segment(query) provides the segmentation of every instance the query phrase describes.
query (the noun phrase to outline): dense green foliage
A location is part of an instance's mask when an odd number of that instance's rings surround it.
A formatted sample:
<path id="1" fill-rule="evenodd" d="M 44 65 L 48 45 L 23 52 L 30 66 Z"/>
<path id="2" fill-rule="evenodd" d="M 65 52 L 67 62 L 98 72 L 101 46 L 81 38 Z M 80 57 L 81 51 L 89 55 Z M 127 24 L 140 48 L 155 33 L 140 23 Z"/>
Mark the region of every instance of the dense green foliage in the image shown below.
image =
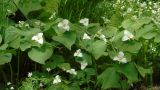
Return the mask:
<path id="1" fill-rule="evenodd" d="M 0 0 L 0 73 L 0 90 L 10 90 L 14 89 L 19 90 L 107 90 L 105 89 L 114 90 L 129 90 L 138 89 L 142 86 L 147 87 L 144 89 L 152 89 L 154 85 L 152 84 L 159 84 L 159 80 L 156 80 L 160 73 L 158 73 L 160 68 L 160 26 L 160 5 L 159 1 L 141 0 L 112 0 L 114 1 L 106 0 Z"/>

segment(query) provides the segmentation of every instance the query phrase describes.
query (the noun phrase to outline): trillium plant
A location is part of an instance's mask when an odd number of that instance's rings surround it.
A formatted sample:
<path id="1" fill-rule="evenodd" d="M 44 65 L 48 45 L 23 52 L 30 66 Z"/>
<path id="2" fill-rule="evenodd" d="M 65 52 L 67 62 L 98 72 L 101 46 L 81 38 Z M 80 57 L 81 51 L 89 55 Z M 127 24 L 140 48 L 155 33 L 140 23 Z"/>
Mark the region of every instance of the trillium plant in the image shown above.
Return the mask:
<path id="1" fill-rule="evenodd" d="M 1 0 L 0 3 L 0 73 L 0 90 L 160 90 L 159 84 L 160 68 L 160 4 L 159 0 Z"/>

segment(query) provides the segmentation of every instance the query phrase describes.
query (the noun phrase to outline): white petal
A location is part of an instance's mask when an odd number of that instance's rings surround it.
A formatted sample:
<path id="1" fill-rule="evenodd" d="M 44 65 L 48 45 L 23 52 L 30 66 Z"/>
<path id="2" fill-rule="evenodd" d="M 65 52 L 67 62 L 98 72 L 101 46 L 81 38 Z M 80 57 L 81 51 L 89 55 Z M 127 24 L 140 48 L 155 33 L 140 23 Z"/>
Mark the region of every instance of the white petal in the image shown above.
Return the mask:
<path id="1" fill-rule="evenodd" d="M 127 59 L 125 58 L 122 59 L 118 61 L 122 63 L 127 63 Z"/>
<path id="2" fill-rule="evenodd" d="M 85 19 L 81 19 L 79 22 L 85 26 L 88 26 L 89 22 L 89 19 L 87 18 L 83 18 Z"/>
<path id="3" fill-rule="evenodd" d="M 37 35 L 38 37 L 42 37 L 43 35 L 43 33 L 38 33 Z"/>
<path id="4" fill-rule="evenodd" d="M 119 59 L 116 55 L 113 60 L 115 61 L 119 60 Z"/>
<path id="5" fill-rule="evenodd" d="M 84 39 L 89 39 L 87 40 L 92 39 L 87 35 L 89 34 L 84 33 L 83 38 Z"/>
<path id="6" fill-rule="evenodd" d="M 43 39 L 41 39 L 39 40 L 36 41 L 40 44 L 43 44 Z"/>
<path id="7" fill-rule="evenodd" d="M 33 40 L 37 40 L 37 36 L 33 36 L 32 39 Z"/>
<path id="8" fill-rule="evenodd" d="M 122 41 L 126 41 L 130 39 L 128 36 L 124 35 L 122 39 Z"/>
<path id="9" fill-rule="evenodd" d="M 123 56 L 124 58 L 124 54 L 121 50 L 118 55 L 118 57 L 122 58 Z"/>
<path id="10" fill-rule="evenodd" d="M 86 61 L 82 61 L 81 64 L 81 70 L 85 69 L 88 64 Z"/>

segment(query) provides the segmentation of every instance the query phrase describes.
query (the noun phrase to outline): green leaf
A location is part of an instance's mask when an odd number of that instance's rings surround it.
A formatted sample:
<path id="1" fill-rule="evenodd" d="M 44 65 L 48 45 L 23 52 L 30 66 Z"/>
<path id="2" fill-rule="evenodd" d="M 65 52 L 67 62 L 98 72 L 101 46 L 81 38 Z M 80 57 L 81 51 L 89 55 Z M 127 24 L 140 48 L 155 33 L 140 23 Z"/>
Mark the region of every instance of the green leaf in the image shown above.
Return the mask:
<path id="1" fill-rule="evenodd" d="M 2 37 L 0 33 L 0 45 L 2 41 Z"/>
<path id="2" fill-rule="evenodd" d="M 45 67 L 47 68 L 48 67 L 52 69 L 53 69 L 62 64 L 63 62 L 64 64 L 64 58 L 62 56 L 58 55 L 53 55 L 51 59 L 47 62 L 46 61 Z"/>
<path id="3" fill-rule="evenodd" d="M 118 70 L 118 71 L 126 76 L 128 80 L 128 83 L 132 83 L 138 81 L 138 72 L 134 64 L 132 63 L 126 63 L 128 64 L 124 64 L 120 65 L 120 66 Z"/>
<path id="4" fill-rule="evenodd" d="M 149 32 L 145 34 L 142 36 L 144 39 L 150 39 L 154 38 L 157 34 L 157 32 Z"/>
<path id="5" fill-rule="evenodd" d="M 0 53 L 0 65 L 2 65 L 11 61 L 12 58 L 12 54 L 10 53 Z"/>
<path id="6" fill-rule="evenodd" d="M 106 43 L 105 42 L 101 40 L 98 40 L 92 43 L 91 44 L 88 49 L 89 52 L 92 53 L 92 54 L 95 58 L 96 59 L 100 58 L 101 56 L 105 55 L 106 45 Z"/>
<path id="7" fill-rule="evenodd" d="M 123 51 L 127 51 L 133 53 L 139 53 L 137 52 L 141 49 L 142 45 L 140 42 L 133 41 L 121 42 L 123 41 L 119 41 L 115 42 L 115 47 L 116 47 L 121 50 Z"/>
<path id="8" fill-rule="evenodd" d="M 112 68 L 107 68 L 102 74 L 98 76 L 98 83 L 101 83 L 102 85 L 102 89 L 116 88 L 120 88 L 119 77 L 118 72 L 117 74 L 116 69 L 111 67 Z"/>
<path id="9" fill-rule="evenodd" d="M 30 43 L 26 41 L 22 41 L 20 44 L 20 48 L 23 52 L 24 51 L 29 48 L 31 48 L 31 43 Z"/>
<path id="10" fill-rule="evenodd" d="M 151 68 L 146 69 L 141 66 L 137 65 L 136 66 L 136 67 L 138 70 L 140 74 L 143 78 L 148 74 L 151 74 L 153 72 Z"/>
<path id="11" fill-rule="evenodd" d="M 40 48 L 36 47 L 32 48 L 28 53 L 28 55 L 30 58 L 32 60 L 36 62 L 41 64 L 45 64 L 45 61 L 51 57 L 53 52 L 53 48 L 48 46 L 44 46 Z"/>
<path id="12" fill-rule="evenodd" d="M 42 8 L 41 5 L 41 1 L 43 0 L 20 0 L 19 4 L 18 5 L 22 11 L 25 15 L 28 15 L 29 12 L 41 9 Z"/>
<path id="13" fill-rule="evenodd" d="M 76 34 L 72 32 L 65 32 L 64 34 L 57 36 L 53 36 L 52 39 L 59 42 L 69 49 L 70 50 L 71 50 L 71 46 L 75 43 L 76 38 Z"/>
<path id="14" fill-rule="evenodd" d="M 154 42 L 159 43 L 160 41 L 160 35 L 158 33 L 155 37 Z"/>
<path id="15" fill-rule="evenodd" d="M 136 33 L 135 38 L 138 39 L 147 33 L 153 30 L 154 29 L 153 24 L 148 24 L 150 25 L 146 25 L 142 28 L 138 30 L 136 30 Z"/>

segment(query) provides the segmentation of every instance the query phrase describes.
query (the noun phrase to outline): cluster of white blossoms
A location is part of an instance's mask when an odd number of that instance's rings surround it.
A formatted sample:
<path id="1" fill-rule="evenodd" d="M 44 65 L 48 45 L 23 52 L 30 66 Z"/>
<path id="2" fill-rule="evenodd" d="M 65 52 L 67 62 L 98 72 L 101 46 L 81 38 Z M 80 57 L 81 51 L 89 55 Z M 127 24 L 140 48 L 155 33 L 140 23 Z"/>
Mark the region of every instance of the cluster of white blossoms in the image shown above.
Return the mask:
<path id="1" fill-rule="evenodd" d="M 103 34 L 102 35 L 102 30 L 99 30 L 95 35 L 95 37 L 97 37 L 105 42 L 107 42 L 106 36 Z"/>
<path id="2" fill-rule="evenodd" d="M 36 35 L 32 37 L 32 40 L 36 41 L 37 43 L 42 44 L 44 43 L 43 37 L 43 33 L 40 33 L 36 34 Z"/>
<path id="3" fill-rule="evenodd" d="M 53 84 L 57 84 L 61 82 L 61 80 L 59 75 L 56 75 L 53 81 Z"/>
<path id="4" fill-rule="evenodd" d="M 67 31 L 69 31 L 70 30 L 69 21 L 70 20 L 64 19 L 62 21 L 58 23 L 58 27 Z"/>
<path id="5" fill-rule="evenodd" d="M 84 18 L 82 19 L 78 22 L 84 25 L 84 26 L 88 26 L 89 24 L 89 19 L 88 18 Z"/>
<path id="6" fill-rule="evenodd" d="M 116 56 L 112 59 L 115 61 L 119 61 L 121 63 L 127 63 L 127 59 L 124 57 L 124 53 L 121 51 L 120 51 L 117 56 Z"/>
<path id="7" fill-rule="evenodd" d="M 130 32 L 128 30 L 124 30 L 124 34 L 122 38 L 122 41 L 126 41 L 134 38 L 134 35 Z"/>

